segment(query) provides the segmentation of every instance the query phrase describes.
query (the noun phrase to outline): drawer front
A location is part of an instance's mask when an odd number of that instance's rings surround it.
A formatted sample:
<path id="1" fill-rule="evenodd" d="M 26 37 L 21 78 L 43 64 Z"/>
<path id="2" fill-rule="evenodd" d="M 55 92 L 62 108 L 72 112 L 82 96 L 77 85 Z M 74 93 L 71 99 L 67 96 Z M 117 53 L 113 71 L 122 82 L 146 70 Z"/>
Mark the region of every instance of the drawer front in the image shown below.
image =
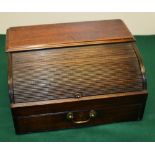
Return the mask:
<path id="1" fill-rule="evenodd" d="M 21 116 L 14 118 L 15 126 L 17 134 L 18 133 L 24 133 L 40 131 L 55 130 L 60 129 L 71 128 L 87 126 L 116 122 L 125 121 L 129 121 L 136 120 L 140 119 L 142 114 L 143 114 L 143 108 L 142 104 L 138 104 L 134 105 L 126 105 L 118 106 L 114 108 L 105 108 L 84 110 L 76 111 L 68 111 L 64 112 L 50 113 L 35 115 L 25 116 Z"/>

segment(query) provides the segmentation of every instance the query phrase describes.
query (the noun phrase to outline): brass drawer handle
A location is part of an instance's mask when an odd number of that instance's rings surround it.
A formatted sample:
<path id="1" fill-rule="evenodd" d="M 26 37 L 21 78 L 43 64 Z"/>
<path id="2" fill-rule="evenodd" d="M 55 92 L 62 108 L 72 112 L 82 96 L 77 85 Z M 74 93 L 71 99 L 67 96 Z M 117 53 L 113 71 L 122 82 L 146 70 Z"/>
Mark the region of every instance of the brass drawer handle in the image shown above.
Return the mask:
<path id="1" fill-rule="evenodd" d="M 89 113 L 89 118 L 87 120 L 75 121 L 74 122 L 74 117 L 72 112 L 69 112 L 67 115 L 67 119 L 72 121 L 73 123 L 77 124 L 81 124 L 89 122 L 90 120 L 96 117 L 96 111 L 95 110 L 91 110 Z"/>

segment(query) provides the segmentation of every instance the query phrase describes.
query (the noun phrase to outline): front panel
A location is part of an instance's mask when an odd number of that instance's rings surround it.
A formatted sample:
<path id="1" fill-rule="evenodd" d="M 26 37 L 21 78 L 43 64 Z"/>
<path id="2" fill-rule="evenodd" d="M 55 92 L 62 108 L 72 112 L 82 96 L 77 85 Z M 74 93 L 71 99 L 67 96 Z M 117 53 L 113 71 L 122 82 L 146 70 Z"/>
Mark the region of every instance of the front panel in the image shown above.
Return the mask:
<path id="1" fill-rule="evenodd" d="M 33 102 L 51 100 L 81 97 L 101 95 L 118 93 L 139 91 L 143 90 L 143 82 L 142 75 L 138 61 L 132 45 L 131 43 L 118 43 L 114 44 L 96 45 L 90 46 L 72 47 L 44 50 L 12 53 L 12 71 L 13 85 L 14 103 L 20 103 Z"/>

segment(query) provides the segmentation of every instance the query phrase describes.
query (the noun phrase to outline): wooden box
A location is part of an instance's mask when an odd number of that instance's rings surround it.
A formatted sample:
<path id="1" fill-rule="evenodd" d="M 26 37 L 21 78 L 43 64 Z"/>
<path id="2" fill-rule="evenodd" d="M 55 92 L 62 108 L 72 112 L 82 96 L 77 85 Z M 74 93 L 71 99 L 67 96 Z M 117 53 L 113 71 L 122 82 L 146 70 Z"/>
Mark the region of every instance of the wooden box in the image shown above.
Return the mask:
<path id="1" fill-rule="evenodd" d="M 146 101 L 147 95 L 145 72 L 144 66 L 135 43 L 135 39 L 121 20 L 107 20 L 103 21 L 95 21 L 71 23 L 43 25 L 16 27 L 9 28 L 7 31 L 7 39 L 6 50 L 9 55 L 9 91 L 11 103 L 12 114 L 16 133 L 23 133 L 71 128 L 81 127 L 109 123 L 124 121 L 132 121 L 142 119 Z"/>

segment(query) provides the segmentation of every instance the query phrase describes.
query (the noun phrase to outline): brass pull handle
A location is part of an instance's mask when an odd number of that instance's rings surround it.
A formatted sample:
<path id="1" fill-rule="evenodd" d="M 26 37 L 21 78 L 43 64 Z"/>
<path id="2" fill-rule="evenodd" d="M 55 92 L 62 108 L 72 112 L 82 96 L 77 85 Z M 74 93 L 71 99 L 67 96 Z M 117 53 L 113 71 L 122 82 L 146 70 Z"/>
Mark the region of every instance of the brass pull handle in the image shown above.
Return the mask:
<path id="1" fill-rule="evenodd" d="M 67 115 L 67 119 L 72 121 L 73 123 L 77 124 L 81 124 L 89 122 L 90 120 L 96 117 L 96 111 L 95 110 L 91 110 L 89 113 L 89 118 L 86 120 L 74 121 L 74 117 L 72 112 L 69 112 Z"/>

